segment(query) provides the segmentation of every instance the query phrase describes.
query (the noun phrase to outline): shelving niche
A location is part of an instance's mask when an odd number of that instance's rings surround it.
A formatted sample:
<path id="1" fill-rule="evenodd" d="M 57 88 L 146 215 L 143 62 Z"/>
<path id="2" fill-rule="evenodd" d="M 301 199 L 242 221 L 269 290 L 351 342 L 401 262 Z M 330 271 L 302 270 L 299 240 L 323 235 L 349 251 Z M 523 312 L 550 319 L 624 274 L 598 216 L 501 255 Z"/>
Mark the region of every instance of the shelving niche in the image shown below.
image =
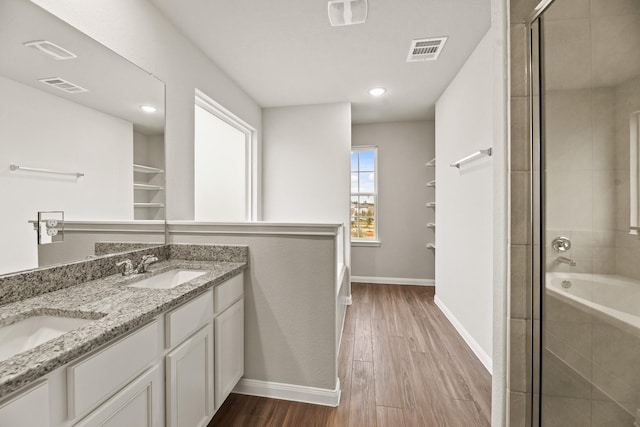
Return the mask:
<path id="1" fill-rule="evenodd" d="M 425 206 L 434 210 L 434 212 L 436 208 L 435 195 L 435 190 L 436 186 L 435 173 L 434 174 L 433 179 L 429 181 L 425 184 L 427 188 L 433 188 L 433 200 L 427 201 Z M 424 165 L 431 170 L 435 171 L 436 163 L 436 158 L 435 157 Z M 435 241 L 435 222 L 429 222 L 425 225 L 432 232 L 433 236 L 433 241 Z M 425 245 L 427 249 L 435 251 L 435 243 L 430 242 Z"/>
<path id="2" fill-rule="evenodd" d="M 144 135 L 134 130 L 133 171 L 133 206 L 135 220 L 165 220 L 165 176 L 164 165 L 165 161 L 164 150 L 164 139 L 162 135 Z"/>

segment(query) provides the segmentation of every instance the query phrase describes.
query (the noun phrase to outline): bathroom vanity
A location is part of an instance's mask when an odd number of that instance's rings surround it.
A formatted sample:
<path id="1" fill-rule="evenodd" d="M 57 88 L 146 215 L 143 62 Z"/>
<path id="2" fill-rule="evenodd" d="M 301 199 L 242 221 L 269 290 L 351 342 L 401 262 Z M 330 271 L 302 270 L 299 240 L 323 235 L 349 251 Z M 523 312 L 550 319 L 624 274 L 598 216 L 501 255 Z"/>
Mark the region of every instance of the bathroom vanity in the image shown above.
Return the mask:
<path id="1" fill-rule="evenodd" d="M 164 260 L 152 265 L 149 273 L 127 276 L 115 274 L 0 306 L 0 332 L 7 326 L 16 327 L 14 335 L 29 334 L 29 327 L 19 328 L 27 322 L 34 336 L 47 329 L 63 328 L 63 334 L 0 361 L 0 426 L 195 426 L 206 426 L 244 373 L 244 324 L 243 271 L 246 267 L 246 247 L 234 247 L 231 252 L 244 252 L 244 256 L 225 257 L 233 261 L 205 261 L 203 246 L 194 252 L 185 249 L 190 244 L 177 249 L 164 251 Z M 111 261 L 122 259 L 125 255 L 115 254 L 107 257 Z M 37 333 L 32 325 L 36 321 L 44 324 Z M 187 259 L 174 259 L 171 255 L 186 255 Z M 65 332 L 64 319 L 72 321 Z M 62 317 L 62 326 L 54 323 Z"/>

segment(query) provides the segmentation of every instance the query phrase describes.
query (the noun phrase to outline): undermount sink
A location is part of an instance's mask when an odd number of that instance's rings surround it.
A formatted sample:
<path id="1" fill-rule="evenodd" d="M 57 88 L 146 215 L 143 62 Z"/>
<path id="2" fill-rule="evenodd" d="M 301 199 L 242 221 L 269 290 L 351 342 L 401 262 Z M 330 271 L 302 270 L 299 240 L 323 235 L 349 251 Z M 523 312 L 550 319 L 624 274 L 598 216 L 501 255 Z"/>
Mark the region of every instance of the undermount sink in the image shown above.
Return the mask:
<path id="1" fill-rule="evenodd" d="M 81 327 L 93 321 L 89 319 L 62 317 L 47 315 L 39 315 L 25 318 L 25 319 L 0 328 L 0 360 L 5 360 L 19 353 L 32 349 L 45 342 L 61 336 L 65 333 Z"/>
<path id="2" fill-rule="evenodd" d="M 168 271 L 128 285 L 129 287 L 156 289 L 171 289 L 207 273 L 206 271 L 196 270 L 187 270 L 177 269 Z"/>

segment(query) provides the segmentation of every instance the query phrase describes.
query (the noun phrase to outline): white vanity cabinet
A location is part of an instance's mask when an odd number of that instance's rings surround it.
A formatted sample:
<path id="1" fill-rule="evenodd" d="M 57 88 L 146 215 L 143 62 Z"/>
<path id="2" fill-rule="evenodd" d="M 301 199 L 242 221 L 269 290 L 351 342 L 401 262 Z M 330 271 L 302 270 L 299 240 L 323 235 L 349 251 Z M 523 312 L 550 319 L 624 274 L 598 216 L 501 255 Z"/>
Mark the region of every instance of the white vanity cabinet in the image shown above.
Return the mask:
<path id="1" fill-rule="evenodd" d="M 162 372 L 159 366 L 155 366 L 141 375 L 84 419 L 73 427 L 118 427 L 129 426 L 162 427 L 164 419 L 162 408 Z"/>
<path id="2" fill-rule="evenodd" d="M 243 272 L 232 278 L 143 325 L 118 340 L 53 371 L 34 383 L 0 401 L 0 427 L 91 427 L 95 426 L 124 427 L 134 426 L 157 427 L 205 427 L 244 373 L 244 321 Z"/>
<path id="3" fill-rule="evenodd" d="M 46 427 L 50 427 L 49 398 L 49 385 L 48 381 L 43 381 L 12 398 L 0 406 L 0 426 L 23 427 L 34 427 L 32 426 Z"/>
<path id="4" fill-rule="evenodd" d="M 161 341 L 163 328 L 161 320 L 155 320 L 101 350 L 69 365 L 66 369 L 67 399 L 67 417 L 72 420 L 82 416 L 81 420 L 74 423 L 73 427 L 132 426 L 159 427 L 164 426 L 163 377 L 159 362 L 162 352 Z M 90 410 L 89 414 L 84 416 Z"/>
<path id="5" fill-rule="evenodd" d="M 243 274 L 239 274 L 219 285 L 209 292 L 185 304 L 166 315 L 166 347 L 171 348 L 182 342 L 166 356 L 166 391 L 167 427 L 196 426 L 205 426 L 230 393 L 244 373 L 244 325 Z M 194 333 L 183 342 L 181 340 Z"/>
<path id="6" fill-rule="evenodd" d="M 167 427 L 198 427 L 205 426 L 213 415 L 214 411 L 214 372 L 213 368 L 214 356 L 213 331 L 213 291 L 209 290 L 204 294 L 186 303 L 165 315 L 165 343 L 169 351 L 166 356 L 166 395 Z"/>
<path id="7" fill-rule="evenodd" d="M 234 304 L 215 319 L 215 386 L 216 410 L 219 409 L 240 379 L 244 373 L 244 301 L 241 299 Z"/>
<path id="8" fill-rule="evenodd" d="M 156 364 L 161 350 L 159 343 L 161 330 L 161 326 L 158 321 L 154 321 L 94 354 L 93 354 L 69 365 L 67 369 L 67 396 L 68 416 L 72 419 L 85 414 L 92 408 L 125 386 L 147 368 Z"/>
<path id="9" fill-rule="evenodd" d="M 244 301 L 243 297 L 244 281 L 243 274 L 239 274 L 215 288 L 214 293 L 214 305 L 216 316 L 214 321 L 215 329 L 215 384 L 216 410 L 221 406 L 244 373 Z"/>
<path id="10" fill-rule="evenodd" d="M 213 330 L 210 322 L 194 334 L 167 355 L 166 360 L 166 393 L 167 427 L 201 427 L 206 426 L 214 413 L 213 338 Z"/>

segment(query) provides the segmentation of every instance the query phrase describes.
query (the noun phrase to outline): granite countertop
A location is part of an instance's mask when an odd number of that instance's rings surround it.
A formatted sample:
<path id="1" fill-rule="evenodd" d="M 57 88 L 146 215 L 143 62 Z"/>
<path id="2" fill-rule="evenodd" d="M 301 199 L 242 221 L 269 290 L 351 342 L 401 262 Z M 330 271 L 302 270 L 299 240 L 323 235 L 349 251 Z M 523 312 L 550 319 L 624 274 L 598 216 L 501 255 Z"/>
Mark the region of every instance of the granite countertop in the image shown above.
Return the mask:
<path id="1" fill-rule="evenodd" d="M 90 323 L 44 343 L 30 350 L 0 361 L 0 398 L 34 381 L 52 371 L 78 358 L 142 325 L 147 323 L 160 314 L 176 307 L 211 288 L 240 273 L 247 266 L 247 262 L 224 262 L 172 259 L 152 264 L 148 273 L 131 276 L 116 274 L 44 294 L 0 307 L 0 327 L 9 325 L 27 317 L 38 315 L 60 316 L 87 319 L 93 319 Z M 209 271 L 203 275 L 171 289 L 152 289 L 128 287 L 132 283 L 175 268 Z"/>

